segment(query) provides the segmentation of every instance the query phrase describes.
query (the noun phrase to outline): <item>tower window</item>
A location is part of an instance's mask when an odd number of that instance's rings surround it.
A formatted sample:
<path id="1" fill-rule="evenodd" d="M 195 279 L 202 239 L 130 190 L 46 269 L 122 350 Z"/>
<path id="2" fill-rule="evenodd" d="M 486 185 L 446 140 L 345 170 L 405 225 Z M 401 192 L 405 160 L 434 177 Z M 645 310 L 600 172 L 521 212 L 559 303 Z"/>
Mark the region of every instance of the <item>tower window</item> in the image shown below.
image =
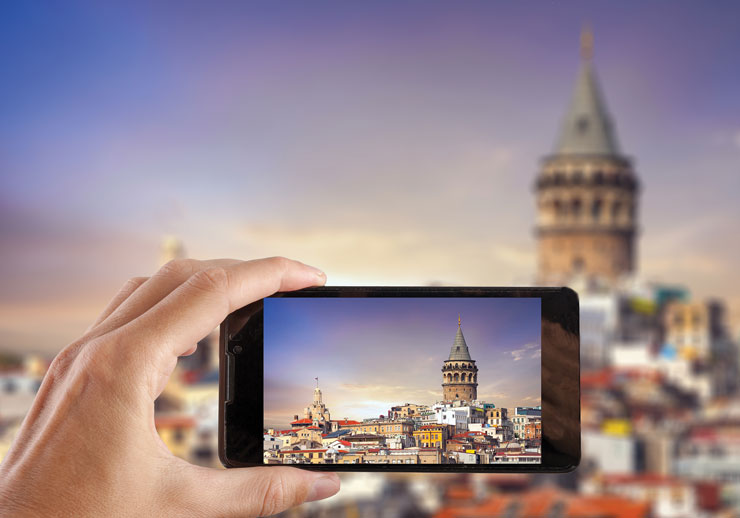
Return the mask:
<path id="1" fill-rule="evenodd" d="M 579 217 L 581 213 L 581 200 L 578 198 L 576 198 L 571 201 L 572 212 L 575 217 Z"/>
<path id="2" fill-rule="evenodd" d="M 577 129 L 579 133 L 585 133 L 588 129 L 589 125 L 589 121 L 587 117 L 583 116 L 578 118 L 576 125 Z"/>
<path id="3" fill-rule="evenodd" d="M 612 207 L 612 217 L 613 221 L 616 221 L 619 217 L 621 213 L 622 207 L 620 203 L 619 202 L 615 202 Z"/>
<path id="4" fill-rule="evenodd" d="M 583 174 L 580 170 L 576 170 L 573 174 L 573 175 L 572 179 L 574 184 L 581 184 L 583 181 Z"/>
<path id="5" fill-rule="evenodd" d="M 592 208 L 592 216 L 595 221 L 599 221 L 601 217 L 602 207 L 603 203 L 601 199 L 596 199 L 593 201 Z"/>
<path id="6" fill-rule="evenodd" d="M 561 201 L 556 199 L 557 200 L 554 200 L 552 204 L 555 215 L 559 217 L 560 216 L 562 215 L 562 205 Z"/>

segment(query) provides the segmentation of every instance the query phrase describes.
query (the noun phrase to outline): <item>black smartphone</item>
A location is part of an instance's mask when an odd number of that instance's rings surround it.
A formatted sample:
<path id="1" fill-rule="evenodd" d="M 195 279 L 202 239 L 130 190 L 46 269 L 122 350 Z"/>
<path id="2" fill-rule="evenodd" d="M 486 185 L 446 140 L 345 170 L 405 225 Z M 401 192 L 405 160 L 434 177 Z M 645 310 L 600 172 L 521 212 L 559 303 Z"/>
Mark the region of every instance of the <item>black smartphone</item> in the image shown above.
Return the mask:
<path id="1" fill-rule="evenodd" d="M 235 311 L 221 324 L 220 349 L 219 456 L 224 466 L 291 465 L 314 470 L 345 471 L 506 472 L 565 472 L 575 469 L 580 459 L 579 311 L 577 294 L 568 288 L 324 287 L 277 294 Z"/>

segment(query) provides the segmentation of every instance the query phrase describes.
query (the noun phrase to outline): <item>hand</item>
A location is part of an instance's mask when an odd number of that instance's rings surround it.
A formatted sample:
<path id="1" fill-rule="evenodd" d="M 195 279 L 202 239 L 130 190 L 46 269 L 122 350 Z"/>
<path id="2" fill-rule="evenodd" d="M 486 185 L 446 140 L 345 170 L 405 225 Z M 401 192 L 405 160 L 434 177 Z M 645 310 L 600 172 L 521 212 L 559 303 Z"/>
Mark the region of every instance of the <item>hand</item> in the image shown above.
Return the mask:
<path id="1" fill-rule="evenodd" d="M 162 391 L 179 357 L 194 352 L 193 344 L 213 330 L 231 311 L 279 291 L 288 291 L 325 284 L 326 276 L 317 269 L 281 257 L 251 261 L 222 260 L 210 261 L 177 260 L 166 264 L 154 277 L 130 279 L 83 337 L 67 347 L 53 360 L 30 411 L 0 468 L 0 516 L 23 516 L 257 516 L 270 515 L 303 502 L 325 498 L 339 491 L 339 479 L 335 474 L 319 473 L 288 467 L 267 467 L 221 470 L 198 467 L 173 456 L 158 436 L 154 424 L 154 401 Z"/>

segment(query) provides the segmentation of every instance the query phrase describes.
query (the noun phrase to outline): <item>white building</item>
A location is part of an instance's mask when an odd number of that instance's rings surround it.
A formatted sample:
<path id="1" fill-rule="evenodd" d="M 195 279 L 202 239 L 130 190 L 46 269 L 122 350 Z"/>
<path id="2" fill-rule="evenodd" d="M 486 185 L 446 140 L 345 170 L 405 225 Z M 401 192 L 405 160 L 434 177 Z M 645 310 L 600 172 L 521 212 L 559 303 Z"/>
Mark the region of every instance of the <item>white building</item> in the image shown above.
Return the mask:
<path id="1" fill-rule="evenodd" d="M 455 404 L 441 403 L 433 405 L 432 409 L 435 413 L 436 420 L 436 424 L 445 424 L 455 426 L 458 433 L 468 431 L 470 424 L 483 424 L 485 421 L 485 416 L 482 408 L 471 406 L 456 406 Z"/>

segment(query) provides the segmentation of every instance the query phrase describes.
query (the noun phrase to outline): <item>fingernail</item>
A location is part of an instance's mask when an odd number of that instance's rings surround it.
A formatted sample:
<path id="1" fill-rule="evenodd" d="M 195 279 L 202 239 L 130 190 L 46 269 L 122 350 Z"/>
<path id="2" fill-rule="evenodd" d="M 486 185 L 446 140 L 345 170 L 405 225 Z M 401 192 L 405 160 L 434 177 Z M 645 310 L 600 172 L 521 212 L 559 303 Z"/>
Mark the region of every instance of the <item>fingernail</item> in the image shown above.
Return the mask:
<path id="1" fill-rule="evenodd" d="M 308 502 L 319 500 L 330 497 L 338 492 L 340 485 L 339 477 L 333 473 L 328 474 L 322 475 L 315 479 L 311 488 L 305 501 Z"/>
<path id="2" fill-rule="evenodd" d="M 323 280 L 326 278 L 326 274 L 321 270 L 315 267 L 309 265 L 305 265 L 312 270 L 314 274 L 319 280 Z"/>

